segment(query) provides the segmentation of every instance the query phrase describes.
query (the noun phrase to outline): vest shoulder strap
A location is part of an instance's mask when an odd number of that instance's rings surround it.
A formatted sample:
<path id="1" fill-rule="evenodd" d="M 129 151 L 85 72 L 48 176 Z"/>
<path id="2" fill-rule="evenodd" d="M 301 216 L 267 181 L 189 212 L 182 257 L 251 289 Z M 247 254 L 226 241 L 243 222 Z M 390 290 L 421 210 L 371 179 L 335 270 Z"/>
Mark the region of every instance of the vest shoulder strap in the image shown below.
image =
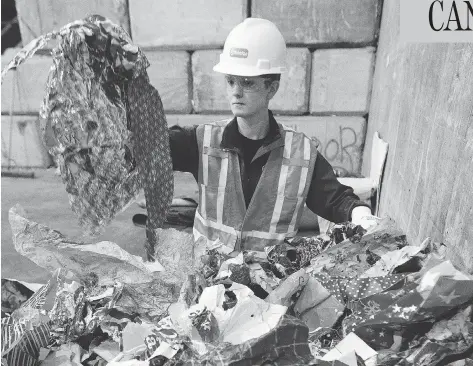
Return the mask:
<path id="1" fill-rule="evenodd" d="M 279 124 L 282 137 L 286 144 L 288 142 L 286 138 L 287 135 L 291 135 L 290 137 L 291 143 L 298 141 L 301 143 L 300 147 L 304 146 L 303 150 L 305 150 L 303 155 L 305 155 L 305 160 L 313 159 L 315 161 L 318 154 L 318 144 L 316 140 L 311 138 L 304 133 L 296 130 L 281 123 L 277 123 Z M 308 148 L 310 144 L 310 150 Z"/>
<path id="2" fill-rule="evenodd" d="M 199 151 L 203 151 L 203 147 L 209 147 L 218 143 L 215 141 L 216 135 L 221 136 L 226 126 L 230 123 L 231 119 L 223 119 L 218 121 L 206 123 L 199 125 L 196 130 L 198 146 L 199 147 Z"/>

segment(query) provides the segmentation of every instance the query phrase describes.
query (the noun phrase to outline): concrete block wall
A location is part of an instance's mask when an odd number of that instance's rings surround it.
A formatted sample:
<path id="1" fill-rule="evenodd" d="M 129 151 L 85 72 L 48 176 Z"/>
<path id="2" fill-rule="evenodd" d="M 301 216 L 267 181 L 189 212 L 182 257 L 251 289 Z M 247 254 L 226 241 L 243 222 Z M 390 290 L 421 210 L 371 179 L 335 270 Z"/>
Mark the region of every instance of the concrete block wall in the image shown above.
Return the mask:
<path id="1" fill-rule="evenodd" d="M 190 70 L 190 54 L 185 51 L 163 51 L 159 52 L 155 51 L 150 51 L 146 53 L 150 66 L 147 71 L 151 83 L 159 92 L 164 106 L 167 112 L 190 113 L 192 109 L 191 104 L 192 87 L 189 76 Z"/>
<path id="2" fill-rule="evenodd" d="M 82 18 L 88 15 L 95 14 L 103 15 L 117 24 L 121 25 L 125 30 L 129 31 L 130 27 L 127 0 L 24 0 L 15 0 L 23 46 L 32 40 L 41 35 L 60 28 L 68 23 Z"/>
<path id="3" fill-rule="evenodd" d="M 212 71 L 219 58 L 226 37 L 233 27 L 249 16 L 266 18 L 274 22 L 284 35 L 288 46 L 287 71 L 282 77 L 279 91 L 271 102 L 270 107 L 276 115 L 284 115 L 279 119 L 296 128 L 308 128 L 321 144 L 321 151 L 338 170 L 350 175 L 360 174 L 368 111 L 370 104 L 372 81 L 382 0 L 354 0 L 345 4 L 335 0 L 304 0 L 274 2 L 269 0 L 181 0 L 177 1 L 151 0 L 62 1 L 56 0 L 35 0 L 36 7 L 26 5 L 27 0 L 18 0 L 18 13 L 24 24 L 20 27 L 24 41 L 85 15 L 96 13 L 109 17 L 130 32 L 134 42 L 143 49 L 151 64 L 148 72 L 152 83 L 160 93 L 167 116 L 180 114 L 179 119 L 190 118 L 192 114 L 221 115 L 229 113 L 224 76 Z M 41 86 L 42 80 L 40 77 L 28 96 L 27 113 L 36 112 L 42 99 Z M 9 113 L 10 102 L 7 98 L 2 104 L 2 114 Z M 316 127 L 327 122 L 327 128 Z M 25 113 L 22 109 L 14 113 Z M 331 133 L 338 130 L 336 137 Z M 329 149 L 322 146 L 329 143 Z M 7 90 L 12 85 L 4 85 Z"/>
<path id="4" fill-rule="evenodd" d="M 338 49 L 318 50 L 313 53 L 312 61 L 311 90 L 315 93 L 311 96 L 310 103 L 310 113 L 327 113 L 334 114 L 341 113 L 366 114 L 369 109 L 370 95 L 372 80 L 372 73 L 374 57 L 374 47 L 368 47 L 360 49 Z"/>
<path id="5" fill-rule="evenodd" d="M 48 167 L 51 163 L 51 159 L 43 145 L 39 125 L 38 117 L 30 116 L 11 116 L 2 115 L 1 120 L 2 144 L 2 167 L 16 167 L 39 168 Z"/>
<path id="6" fill-rule="evenodd" d="M 287 43 L 292 44 L 321 44 L 352 43 L 359 44 L 372 43 L 378 31 L 378 23 L 377 16 L 380 10 L 378 1 L 368 0 L 353 0 L 349 1 L 329 0 L 299 0 L 285 1 L 263 0 L 253 0 L 251 5 L 253 17 L 267 18 L 277 24 L 284 36 Z"/>
<path id="7" fill-rule="evenodd" d="M 1 88 L 1 109 L 2 167 L 43 168 L 50 166 L 51 159 L 43 143 L 37 115 L 44 96 L 44 89 L 52 62 L 51 58 L 47 56 L 34 56 L 30 61 L 14 71 L 10 71 L 4 78 Z M 1 64 L 2 70 L 20 49 L 7 49 L 2 56 Z"/>
<path id="8" fill-rule="evenodd" d="M 406 44 L 399 40 L 399 1 L 385 1 L 374 79 L 373 96 L 370 108 L 366 146 L 364 151 L 363 172 L 367 173 L 370 163 L 371 135 L 378 130 L 382 138 L 390 144 L 381 193 L 380 214 L 393 217 L 412 243 L 418 244 L 428 237 L 447 246 L 447 255 L 458 268 L 473 274 L 473 103 L 473 43 L 457 43 Z"/>
<path id="9" fill-rule="evenodd" d="M 135 42 L 142 47 L 162 47 L 179 48 L 189 50 L 204 48 L 213 48 L 220 47 L 224 43 L 226 36 L 232 28 L 242 21 L 247 15 L 247 0 L 232 0 L 228 1 L 214 0 L 185 0 L 173 1 L 151 0 L 128 0 L 129 6 L 132 36 Z"/>
<path id="10" fill-rule="evenodd" d="M 35 55 L 26 63 L 22 65 L 15 70 L 11 70 L 5 77 L 1 86 L 1 93 L 2 97 L 1 104 L 1 110 L 2 114 L 8 114 L 11 112 L 15 114 L 23 114 L 38 113 L 40 107 L 44 96 L 44 91 L 52 61 L 51 57 Z M 1 62 L 2 70 L 12 58 L 21 50 L 12 48 L 6 50 L 2 56 Z"/>

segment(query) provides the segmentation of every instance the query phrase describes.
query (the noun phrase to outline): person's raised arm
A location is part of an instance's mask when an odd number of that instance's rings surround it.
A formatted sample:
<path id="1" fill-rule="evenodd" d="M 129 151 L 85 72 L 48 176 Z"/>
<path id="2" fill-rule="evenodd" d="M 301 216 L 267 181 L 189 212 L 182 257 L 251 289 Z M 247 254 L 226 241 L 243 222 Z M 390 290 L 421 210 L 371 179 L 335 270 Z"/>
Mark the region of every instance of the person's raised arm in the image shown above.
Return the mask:
<path id="1" fill-rule="evenodd" d="M 197 181 L 198 175 L 199 154 L 196 133 L 196 126 L 183 127 L 181 126 L 175 125 L 169 128 L 169 135 L 171 155 L 173 164 L 173 170 L 176 171 L 188 172 L 194 175 L 194 176 Z"/>

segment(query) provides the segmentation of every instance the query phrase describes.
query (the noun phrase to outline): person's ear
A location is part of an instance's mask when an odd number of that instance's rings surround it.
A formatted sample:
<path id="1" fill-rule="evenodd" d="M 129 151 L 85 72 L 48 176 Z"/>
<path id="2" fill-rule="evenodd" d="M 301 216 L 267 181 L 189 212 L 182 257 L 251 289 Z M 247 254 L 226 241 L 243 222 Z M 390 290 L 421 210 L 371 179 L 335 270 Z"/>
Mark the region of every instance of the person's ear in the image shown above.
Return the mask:
<path id="1" fill-rule="evenodd" d="M 280 82 L 276 80 L 272 81 L 269 87 L 268 100 L 270 100 L 274 97 L 278 90 L 280 85 Z"/>

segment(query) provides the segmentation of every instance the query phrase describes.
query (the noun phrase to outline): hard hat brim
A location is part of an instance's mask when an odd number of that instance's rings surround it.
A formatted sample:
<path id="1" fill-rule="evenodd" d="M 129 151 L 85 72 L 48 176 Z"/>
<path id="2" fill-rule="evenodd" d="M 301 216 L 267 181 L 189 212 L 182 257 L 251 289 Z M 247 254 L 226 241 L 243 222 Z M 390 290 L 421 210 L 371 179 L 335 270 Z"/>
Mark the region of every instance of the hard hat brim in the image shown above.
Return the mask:
<path id="1" fill-rule="evenodd" d="M 267 69 L 260 69 L 253 66 L 243 65 L 234 65 L 236 64 L 228 65 L 224 63 L 220 62 L 212 68 L 214 71 L 219 73 L 247 77 L 258 76 L 268 74 L 280 74 L 286 71 L 285 67 L 278 67 Z"/>

